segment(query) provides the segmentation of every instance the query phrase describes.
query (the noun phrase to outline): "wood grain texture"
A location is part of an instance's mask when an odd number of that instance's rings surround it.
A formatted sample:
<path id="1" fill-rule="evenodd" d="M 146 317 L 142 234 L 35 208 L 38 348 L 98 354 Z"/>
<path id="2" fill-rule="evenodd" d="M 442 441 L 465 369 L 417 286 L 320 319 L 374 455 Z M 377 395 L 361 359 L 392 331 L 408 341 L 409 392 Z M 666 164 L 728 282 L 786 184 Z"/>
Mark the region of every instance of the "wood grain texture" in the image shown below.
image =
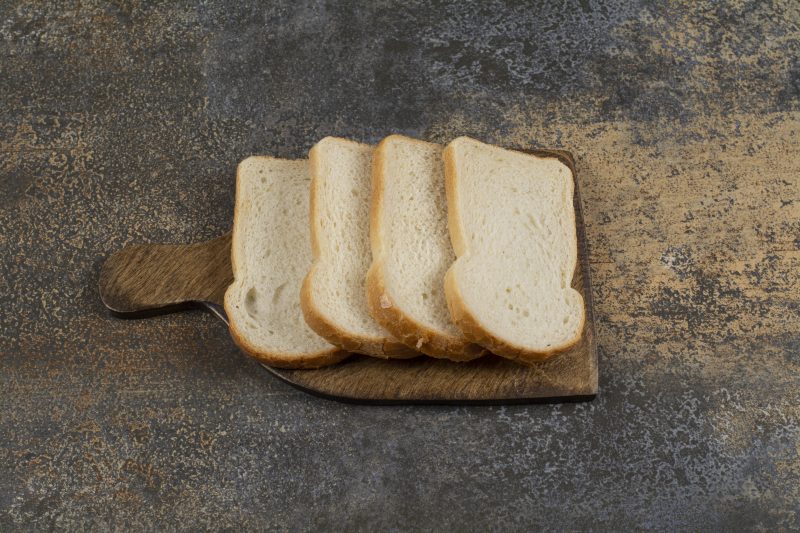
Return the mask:
<path id="1" fill-rule="evenodd" d="M 233 280 L 230 258 L 231 232 L 209 241 L 185 245 L 133 245 L 116 252 L 103 265 L 99 279 L 100 296 L 104 304 L 115 313 L 144 315 L 155 311 L 176 308 L 196 302 L 213 302 L 221 304 L 226 289 Z"/>
<path id="2" fill-rule="evenodd" d="M 423 357 L 410 360 L 384 360 L 368 357 L 354 356 L 337 365 L 311 370 L 292 370 L 264 367 L 279 378 L 310 393 L 345 401 L 388 403 L 511 403 L 531 401 L 574 401 L 592 399 L 597 392 L 598 380 L 597 353 L 591 287 L 579 187 L 573 157 L 569 152 L 558 150 L 524 150 L 535 155 L 558 158 L 571 169 L 575 183 L 574 203 L 578 240 L 578 262 L 571 286 L 583 296 L 586 307 L 586 318 L 581 340 L 569 350 L 546 361 L 527 366 L 492 355 L 466 363 Z M 100 290 L 103 301 L 111 310 L 123 314 L 152 312 L 160 308 L 173 309 L 181 304 L 204 302 L 221 305 L 225 290 L 232 280 L 230 261 L 230 233 L 213 240 L 192 245 L 136 245 L 117 252 L 104 265 L 100 278 Z"/>

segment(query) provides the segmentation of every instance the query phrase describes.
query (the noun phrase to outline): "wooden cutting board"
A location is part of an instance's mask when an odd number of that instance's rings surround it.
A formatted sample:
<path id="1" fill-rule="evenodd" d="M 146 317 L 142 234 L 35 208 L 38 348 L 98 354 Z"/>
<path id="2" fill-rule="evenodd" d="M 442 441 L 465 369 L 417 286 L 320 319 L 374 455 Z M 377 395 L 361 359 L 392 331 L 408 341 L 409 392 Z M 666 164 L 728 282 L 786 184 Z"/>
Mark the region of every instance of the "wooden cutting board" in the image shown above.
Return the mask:
<path id="1" fill-rule="evenodd" d="M 535 155 L 557 158 L 569 166 L 576 180 L 574 199 L 578 240 L 578 261 L 572 287 L 582 294 L 586 307 L 586 319 L 581 340 L 569 350 L 547 361 L 527 367 L 490 354 L 465 364 L 424 357 L 407 360 L 387 360 L 355 355 L 336 365 L 315 370 L 290 370 L 265 367 L 275 376 L 307 392 L 337 400 L 374 403 L 455 403 L 459 404 L 549 402 L 590 400 L 596 395 L 598 386 L 597 352 L 591 287 L 580 196 L 573 158 L 569 152 L 550 150 L 528 150 Z M 187 245 L 133 245 L 116 252 L 103 265 L 99 281 L 101 300 L 113 313 L 126 317 L 143 317 L 175 311 L 198 305 L 208 309 L 227 323 L 222 304 L 225 290 L 232 280 L 230 257 L 231 233 L 209 241 Z"/>

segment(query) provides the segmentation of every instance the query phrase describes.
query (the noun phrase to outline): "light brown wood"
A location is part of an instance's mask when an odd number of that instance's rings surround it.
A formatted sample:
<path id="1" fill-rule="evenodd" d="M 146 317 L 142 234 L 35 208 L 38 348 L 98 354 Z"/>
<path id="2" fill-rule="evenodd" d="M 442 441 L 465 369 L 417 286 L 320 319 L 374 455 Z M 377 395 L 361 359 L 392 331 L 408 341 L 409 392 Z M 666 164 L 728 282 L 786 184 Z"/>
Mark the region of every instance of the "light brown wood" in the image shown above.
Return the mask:
<path id="1" fill-rule="evenodd" d="M 101 300 L 112 311 L 122 314 L 146 314 L 153 311 L 173 308 L 196 302 L 213 302 L 221 304 L 226 288 L 233 280 L 230 258 L 231 234 L 226 234 L 210 241 L 185 245 L 131 245 L 113 254 L 104 264 L 100 272 L 99 285 Z"/>
<path id="2" fill-rule="evenodd" d="M 574 202 L 579 248 L 579 259 L 572 285 L 583 296 L 586 307 L 586 319 L 581 340 L 569 350 L 546 361 L 526 366 L 492 355 L 465 363 L 422 357 L 410 360 L 385 360 L 361 356 L 354 356 L 336 365 L 314 370 L 267 369 L 277 377 L 308 392 L 341 400 L 383 403 L 504 403 L 538 401 L 571 401 L 591 399 L 597 393 L 598 379 L 597 354 L 591 287 L 579 188 L 576 177 Z M 102 268 L 100 279 L 101 298 L 108 308 L 120 314 L 151 313 L 161 308 L 173 309 L 179 305 L 206 301 L 218 316 L 225 290 L 232 280 L 230 262 L 230 233 L 213 240 L 191 245 L 139 245 L 126 248 L 113 255 Z M 536 155 L 558 157 L 576 174 L 572 155 L 563 151 L 532 150 Z"/>

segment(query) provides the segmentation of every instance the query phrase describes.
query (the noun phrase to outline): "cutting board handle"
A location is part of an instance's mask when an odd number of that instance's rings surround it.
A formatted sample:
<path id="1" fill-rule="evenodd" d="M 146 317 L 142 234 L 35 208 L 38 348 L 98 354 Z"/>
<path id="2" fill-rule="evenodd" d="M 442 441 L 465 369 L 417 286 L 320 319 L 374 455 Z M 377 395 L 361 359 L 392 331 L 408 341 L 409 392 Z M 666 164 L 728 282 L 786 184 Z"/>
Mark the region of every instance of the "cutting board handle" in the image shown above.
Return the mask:
<path id="1" fill-rule="evenodd" d="M 230 261 L 231 232 L 217 238 L 199 243 L 183 245 L 130 245 L 116 252 L 107 259 L 100 272 L 99 289 L 101 299 L 105 306 L 116 314 L 124 316 L 147 316 L 175 311 L 197 304 L 203 304 L 219 315 L 225 291 L 233 279 Z"/>

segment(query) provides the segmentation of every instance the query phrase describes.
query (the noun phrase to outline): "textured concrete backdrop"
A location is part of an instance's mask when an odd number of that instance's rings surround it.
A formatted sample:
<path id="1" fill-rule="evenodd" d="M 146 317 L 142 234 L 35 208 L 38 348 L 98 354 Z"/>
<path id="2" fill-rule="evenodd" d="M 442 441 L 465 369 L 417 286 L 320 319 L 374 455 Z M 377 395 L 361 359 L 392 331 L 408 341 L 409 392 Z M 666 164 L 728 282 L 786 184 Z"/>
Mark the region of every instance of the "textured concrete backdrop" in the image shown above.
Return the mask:
<path id="1" fill-rule="evenodd" d="M 7 304 L 0 316 L 0 530 L 64 528 L 361 530 L 700 529 L 798 528 L 800 411 L 800 6 L 796 0 L 733 2 L 571 1 L 450 3 L 328 2 L 22 2 L 0 2 L 0 295 Z M 571 149 L 578 158 L 594 284 L 601 370 L 601 394 L 592 404 L 471 408 L 352 406 L 309 397 L 275 380 L 235 348 L 221 322 L 200 311 L 133 322 L 114 319 L 101 307 L 96 288 L 99 266 L 111 252 L 133 242 L 192 242 L 217 236 L 230 228 L 236 163 L 250 153 L 297 157 L 328 133 L 373 142 L 393 131 L 442 142 L 464 133 L 492 142 Z"/>

